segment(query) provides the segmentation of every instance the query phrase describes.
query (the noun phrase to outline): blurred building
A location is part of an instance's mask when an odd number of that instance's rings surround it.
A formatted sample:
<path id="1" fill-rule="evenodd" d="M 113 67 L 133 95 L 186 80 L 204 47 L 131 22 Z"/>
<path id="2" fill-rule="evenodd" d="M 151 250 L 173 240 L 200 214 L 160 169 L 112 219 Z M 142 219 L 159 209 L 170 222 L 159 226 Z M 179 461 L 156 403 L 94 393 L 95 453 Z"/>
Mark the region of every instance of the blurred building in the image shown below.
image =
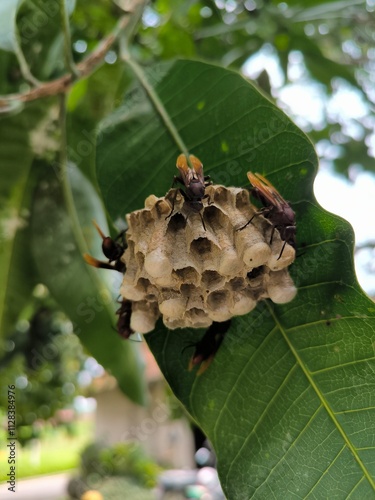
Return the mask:
<path id="1" fill-rule="evenodd" d="M 141 443 L 147 453 L 160 464 L 173 468 L 195 468 L 194 455 L 194 439 L 188 419 L 179 411 L 180 416 L 173 419 L 173 405 L 167 396 L 166 383 L 155 361 L 146 344 L 144 342 L 142 348 L 144 353 L 146 365 L 146 377 L 149 393 L 149 403 L 146 408 L 136 405 L 125 396 L 118 387 L 115 379 L 107 373 L 94 381 L 95 396 L 97 403 L 95 422 L 95 440 L 111 445 L 120 442 L 137 441 Z"/>

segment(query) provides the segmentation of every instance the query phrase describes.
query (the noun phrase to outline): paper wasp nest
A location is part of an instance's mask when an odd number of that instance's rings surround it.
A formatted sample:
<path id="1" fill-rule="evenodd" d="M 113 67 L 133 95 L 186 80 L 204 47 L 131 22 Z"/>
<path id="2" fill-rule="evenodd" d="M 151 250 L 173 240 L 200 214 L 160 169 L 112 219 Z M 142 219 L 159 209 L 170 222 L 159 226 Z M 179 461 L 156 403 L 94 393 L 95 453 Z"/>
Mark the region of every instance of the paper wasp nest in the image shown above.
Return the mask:
<path id="1" fill-rule="evenodd" d="M 128 214 L 127 247 L 122 259 L 127 266 L 120 292 L 123 297 L 132 301 L 131 329 L 144 334 L 153 330 L 158 317 L 162 314 L 165 325 L 171 329 L 182 327 L 207 327 L 214 321 L 224 321 L 234 316 L 246 314 L 254 308 L 259 300 L 269 298 L 276 303 L 285 303 L 293 299 L 297 291 L 286 269 L 295 259 L 295 251 L 288 243 L 279 259 L 283 243 L 277 231 L 274 232 L 272 245 L 269 244 L 272 230 L 270 222 L 261 216 L 256 216 L 244 230 L 237 230 L 247 223 L 257 210 L 250 202 L 248 191 L 240 188 L 230 188 L 213 184 L 205 189 L 209 197 L 201 213 L 190 212 L 181 195 L 177 196 L 172 217 L 165 219 L 171 212 L 173 189 L 165 197 L 159 198 L 152 195 L 145 200 L 145 208 Z M 200 214 L 204 219 L 205 231 Z"/>

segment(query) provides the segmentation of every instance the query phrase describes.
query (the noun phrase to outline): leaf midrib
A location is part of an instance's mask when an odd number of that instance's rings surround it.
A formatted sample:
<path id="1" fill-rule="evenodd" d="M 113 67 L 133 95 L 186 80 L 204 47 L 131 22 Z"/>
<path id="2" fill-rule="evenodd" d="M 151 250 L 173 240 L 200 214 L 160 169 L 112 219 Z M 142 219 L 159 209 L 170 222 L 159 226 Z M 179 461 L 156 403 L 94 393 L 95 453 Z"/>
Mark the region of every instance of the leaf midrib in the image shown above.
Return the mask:
<path id="1" fill-rule="evenodd" d="M 267 307 L 290 350 L 298 363 L 312 388 L 313 388 L 325 410 L 342 437 L 346 445 L 351 452 L 357 462 L 362 470 L 364 475 L 374 490 L 375 490 L 375 483 L 366 467 L 358 454 L 356 449 L 352 444 L 339 422 L 323 394 L 319 389 L 310 372 L 305 365 L 294 347 L 287 334 L 287 333 L 279 321 L 272 308 L 271 308 L 267 302 Z"/>

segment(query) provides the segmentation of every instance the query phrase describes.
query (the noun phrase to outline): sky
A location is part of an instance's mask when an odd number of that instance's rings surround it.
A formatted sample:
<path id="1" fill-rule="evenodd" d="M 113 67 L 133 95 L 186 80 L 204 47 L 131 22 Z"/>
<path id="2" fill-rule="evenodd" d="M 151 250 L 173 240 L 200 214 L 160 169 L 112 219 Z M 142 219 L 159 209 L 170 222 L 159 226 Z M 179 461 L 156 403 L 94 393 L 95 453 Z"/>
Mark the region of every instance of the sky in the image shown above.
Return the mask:
<path id="1" fill-rule="evenodd" d="M 318 201 L 323 207 L 329 211 L 338 214 L 352 224 L 355 234 L 356 248 L 370 241 L 375 242 L 375 226 L 374 222 L 375 208 L 375 178 L 372 174 L 364 172 L 357 175 L 354 182 L 349 182 L 340 176 L 333 174 L 328 168 L 321 168 L 316 178 L 314 186 L 315 195 Z M 375 261 L 374 250 L 370 248 L 364 248 L 356 250 L 355 257 L 356 271 L 358 280 L 364 290 L 370 295 L 375 296 Z"/>

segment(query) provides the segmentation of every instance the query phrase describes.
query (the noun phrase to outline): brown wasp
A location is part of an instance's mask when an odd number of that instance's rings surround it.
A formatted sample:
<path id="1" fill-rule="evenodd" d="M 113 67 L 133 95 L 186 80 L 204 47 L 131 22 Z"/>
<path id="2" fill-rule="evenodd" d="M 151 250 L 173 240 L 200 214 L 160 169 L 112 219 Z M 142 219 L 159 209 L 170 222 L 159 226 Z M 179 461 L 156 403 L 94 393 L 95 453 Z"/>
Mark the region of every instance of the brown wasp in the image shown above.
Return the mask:
<path id="1" fill-rule="evenodd" d="M 180 176 L 174 176 L 172 187 L 173 188 L 176 183 L 179 183 L 185 187 L 185 192 L 182 188 L 176 189 L 174 197 L 172 201 L 172 208 L 170 214 L 165 218 L 167 219 L 172 216 L 178 191 L 184 197 L 184 203 L 192 212 L 199 213 L 204 229 L 206 230 L 201 212 L 203 208 L 203 204 L 202 200 L 210 197 L 205 192 L 205 188 L 212 183 L 210 180 L 210 176 L 204 176 L 203 171 L 203 166 L 200 160 L 195 155 L 190 155 L 189 158 L 192 168 L 190 168 L 185 154 L 180 154 L 177 159 L 176 165 L 180 173 Z"/>
<path id="2" fill-rule="evenodd" d="M 108 269 L 112 270 L 116 270 L 123 273 L 125 272 L 125 264 L 120 260 L 126 248 L 125 242 L 123 238 L 124 234 L 124 231 L 122 232 L 114 239 L 108 236 L 106 237 L 95 221 L 92 222 L 103 240 L 102 244 L 102 248 L 103 254 L 107 257 L 109 262 L 104 262 L 96 259 L 90 255 L 85 253 L 83 256 L 85 260 L 88 264 L 98 268 Z M 117 242 L 122 237 L 122 243 Z"/>
<path id="3" fill-rule="evenodd" d="M 116 312 L 119 317 L 117 323 L 117 330 L 121 337 L 127 339 L 135 332 L 130 328 L 130 323 L 132 308 L 132 301 L 125 299 L 123 299 L 119 308 Z"/>
<path id="4" fill-rule="evenodd" d="M 225 335 L 229 329 L 232 320 L 228 320 L 223 322 L 213 322 L 207 330 L 200 341 L 199 341 L 185 347 L 195 347 L 195 350 L 189 362 L 189 370 L 192 370 L 195 366 L 200 365 L 197 374 L 200 375 L 208 368 L 211 363 L 223 340 Z"/>
<path id="5" fill-rule="evenodd" d="M 261 214 L 270 221 L 273 226 L 270 241 L 271 245 L 275 229 L 279 231 L 280 236 L 284 243 L 280 252 L 278 259 L 280 259 L 284 250 L 286 242 L 294 248 L 296 247 L 296 243 L 295 239 L 296 231 L 295 214 L 288 202 L 283 199 L 283 198 L 273 185 L 265 178 L 261 174 L 249 172 L 247 174 L 249 180 L 253 187 L 250 192 L 256 198 L 263 204 L 263 208 L 256 212 L 253 216 L 240 230 L 244 229 L 250 224 L 254 217 Z"/>
<path id="6" fill-rule="evenodd" d="M 103 254 L 108 258 L 108 262 L 100 261 L 88 254 L 84 254 L 84 258 L 87 263 L 97 268 L 116 270 L 122 273 L 125 273 L 125 264 L 120 260 L 126 248 L 126 244 L 124 240 L 124 231 L 118 235 L 116 239 L 104 235 L 104 234 L 95 221 L 93 221 L 95 227 L 103 240 L 102 245 Z M 126 339 L 135 332 L 130 328 L 130 322 L 132 307 L 132 302 L 126 299 L 123 299 L 120 306 L 116 312 L 118 316 L 117 327 L 118 334 Z M 121 243 L 117 242 L 120 238 L 123 239 Z"/>

